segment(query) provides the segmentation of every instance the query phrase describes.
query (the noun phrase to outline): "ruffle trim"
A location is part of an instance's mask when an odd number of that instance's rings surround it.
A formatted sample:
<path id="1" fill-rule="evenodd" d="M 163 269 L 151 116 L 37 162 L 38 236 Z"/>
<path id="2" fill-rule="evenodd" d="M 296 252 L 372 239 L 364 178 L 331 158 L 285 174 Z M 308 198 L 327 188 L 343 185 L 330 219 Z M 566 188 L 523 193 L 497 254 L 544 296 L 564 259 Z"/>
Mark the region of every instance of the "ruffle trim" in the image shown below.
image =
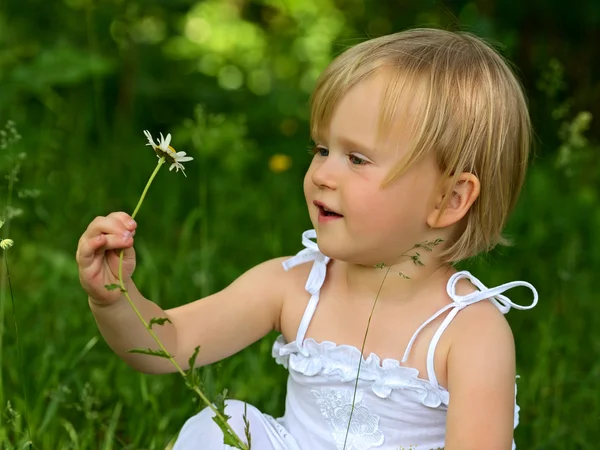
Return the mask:
<path id="1" fill-rule="evenodd" d="M 359 380 L 372 381 L 371 387 L 374 393 L 381 398 L 388 398 L 395 389 L 405 389 L 413 392 L 420 403 L 428 407 L 435 408 L 449 403 L 449 392 L 442 387 L 435 387 L 426 380 L 418 377 L 419 373 L 418 369 L 402 366 L 397 359 L 386 358 L 382 362 L 376 354 L 372 353 L 365 359 L 358 348 L 350 345 L 338 345 L 331 341 L 318 342 L 311 338 L 305 339 L 302 347 L 295 341 L 287 343 L 281 334 L 274 343 L 272 353 L 277 363 L 306 376 L 329 375 L 339 376 L 342 382 L 348 382 L 356 380 L 359 359 L 362 358 Z"/>

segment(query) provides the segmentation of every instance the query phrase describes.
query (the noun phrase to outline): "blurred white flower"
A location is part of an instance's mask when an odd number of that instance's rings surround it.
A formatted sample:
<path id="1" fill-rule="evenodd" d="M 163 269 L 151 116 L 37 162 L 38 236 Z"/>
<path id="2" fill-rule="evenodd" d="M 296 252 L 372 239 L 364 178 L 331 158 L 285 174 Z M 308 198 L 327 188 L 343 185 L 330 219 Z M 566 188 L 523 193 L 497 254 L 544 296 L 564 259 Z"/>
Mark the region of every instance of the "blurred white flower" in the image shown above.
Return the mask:
<path id="1" fill-rule="evenodd" d="M 157 145 L 151 134 L 146 130 L 143 131 L 148 141 L 148 145 L 152 147 L 157 155 L 158 158 L 164 157 L 166 162 L 171 163 L 169 170 L 175 169 L 177 171 L 181 170 L 185 177 L 184 165 L 181 163 L 193 160 L 191 156 L 186 156 L 186 152 L 177 152 L 174 148 L 170 146 L 171 138 L 171 133 L 167 134 L 166 139 L 160 132 L 160 139 Z"/>
<path id="2" fill-rule="evenodd" d="M 11 239 L 4 239 L 0 240 L 0 248 L 4 249 L 2 250 L 6 250 L 8 249 L 14 245 L 14 241 Z"/>

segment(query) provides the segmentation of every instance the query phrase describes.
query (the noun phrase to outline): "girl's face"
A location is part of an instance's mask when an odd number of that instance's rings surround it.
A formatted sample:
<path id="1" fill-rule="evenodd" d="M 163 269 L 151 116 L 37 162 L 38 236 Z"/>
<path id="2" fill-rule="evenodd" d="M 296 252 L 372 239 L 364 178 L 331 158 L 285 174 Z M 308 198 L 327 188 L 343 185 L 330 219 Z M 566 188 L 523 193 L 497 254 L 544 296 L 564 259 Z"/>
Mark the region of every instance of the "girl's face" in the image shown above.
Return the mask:
<path id="1" fill-rule="evenodd" d="M 429 229 L 426 222 L 427 216 L 435 207 L 437 200 L 434 195 L 435 186 L 441 175 L 433 155 L 429 155 L 410 167 L 402 176 L 385 187 L 381 187 L 382 183 L 410 146 L 410 136 L 392 130 L 388 136 L 379 136 L 379 121 L 385 77 L 377 75 L 354 86 L 342 99 L 335 110 L 329 127 L 319 136 L 315 136 L 315 155 L 304 179 L 304 191 L 312 224 L 316 230 L 319 248 L 326 256 L 356 264 L 372 265 L 384 262 L 390 265 L 417 243 L 426 240 Z"/>

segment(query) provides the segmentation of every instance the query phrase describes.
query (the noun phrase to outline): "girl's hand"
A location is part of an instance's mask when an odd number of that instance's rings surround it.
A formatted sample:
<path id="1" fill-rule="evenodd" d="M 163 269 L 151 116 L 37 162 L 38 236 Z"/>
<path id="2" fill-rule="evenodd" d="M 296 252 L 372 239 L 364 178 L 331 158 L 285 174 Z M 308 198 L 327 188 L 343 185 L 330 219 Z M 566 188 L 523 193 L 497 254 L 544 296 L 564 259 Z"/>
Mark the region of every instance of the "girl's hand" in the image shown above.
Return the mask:
<path id="1" fill-rule="evenodd" d="M 80 283 L 95 303 L 102 305 L 114 304 L 123 294 L 119 289 L 109 290 L 104 285 L 119 284 L 119 277 L 118 272 L 120 251 L 124 248 L 123 267 L 123 280 L 125 284 L 131 277 L 135 268 L 135 252 L 133 248 L 135 230 L 137 225 L 129 214 L 122 212 L 114 212 L 105 217 L 98 217 L 93 220 L 80 238 L 76 255 L 79 271 Z"/>

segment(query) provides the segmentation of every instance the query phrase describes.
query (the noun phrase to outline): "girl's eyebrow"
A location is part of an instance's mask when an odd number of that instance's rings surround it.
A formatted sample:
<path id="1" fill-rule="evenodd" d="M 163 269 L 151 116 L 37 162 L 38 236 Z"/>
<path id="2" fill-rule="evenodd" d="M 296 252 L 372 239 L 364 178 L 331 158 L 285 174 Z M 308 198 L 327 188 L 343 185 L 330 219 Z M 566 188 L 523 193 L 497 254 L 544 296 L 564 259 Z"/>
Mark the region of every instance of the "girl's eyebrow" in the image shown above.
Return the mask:
<path id="1" fill-rule="evenodd" d="M 342 136 L 340 137 L 336 137 L 336 141 L 347 150 L 367 154 L 373 154 L 374 150 L 365 145 L 359 143 L 347 137 Z M 318 143 L 328 141 L 322 133 L 318 133 L 318 135 L 311 135 L 313 142 Z"/>
<path id="2" fill-rule="evenodd" d="M 373 150 L 369 147 L 352 140 L 346 137 L 338 137 L 337 141 L 348 150 L 352 151 L 356 151 L 362 153 L 372 154 Z"/>

